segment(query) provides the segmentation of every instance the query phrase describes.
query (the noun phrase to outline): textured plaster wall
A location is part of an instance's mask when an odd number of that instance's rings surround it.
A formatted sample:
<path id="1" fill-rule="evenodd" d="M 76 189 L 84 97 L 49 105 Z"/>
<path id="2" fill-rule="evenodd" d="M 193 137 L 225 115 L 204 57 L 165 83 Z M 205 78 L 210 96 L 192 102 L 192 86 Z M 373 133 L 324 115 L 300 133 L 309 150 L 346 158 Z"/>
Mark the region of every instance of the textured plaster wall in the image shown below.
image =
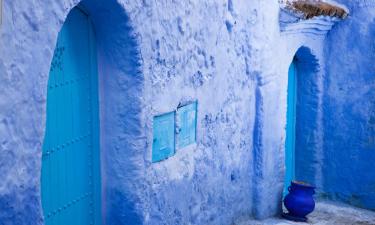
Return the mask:
<path id="1" fill-rule="evenodd" d="M 300 126 L 309 130 L 309 135 L 301 135 L 300 148 L 308 146 L 310 155 L 304 164 L 310 174 L 302 174 L 319 185 L 322 180 L 320 166 L 323 153 L 322 148 L 321 109 L 323 84 L 321 71 L 324 71 L 322 46 L 325 35 L 307 32 L 281 34 L 279 27 L 279 5 L 277 1 L 250 0 L 168 1 L 86 0 L 83 5 L 92 18 L 98 41 L 98 52 L 101 134 L 101 144 L 103 196 L 103 224 L 203 224 L 229 224 L 239 217 L 265 218 L 280 213 L 284 177 L 284 153 L 287 79 L 288 67 L 300 46 L 305 46 L 309 53 L 320 65 L 316 76 L 309 75 L 314 88 L 304 96 L 314 93 L 309 109 L 315 119 Z M 37 1 L 5 0 L 3 23 L 0 29 L 0 194 L 0 224 L 43 224 L 43 214 L 40 199 L 41 148 L 44 135 L 46 95 L 49 68 L 58 33 L 68 13 L 80 1 Z M 197 144 L 177 151 L 175 156 L 159 163 L 151 164 L 152 128 L 152 119 L 154 115 L 175 110 L 180 101 L 198 99 L 198 116 Z"/>
<path id="2" fill-rule="evenodd" d="M 296 130 L 300 131 L 296 138 L 296 152 L 297 156 L 296 169 L 296 177 L 319 186 L 321 178 L 321 172 L 319 168 L 320 159 L 322 154 L 321 147 L 321 110 L 323 85 L 322 84 L 323 53 L 321 48 L 325 36 L 319 33 L 306 32 L 308 25 L 302 24 L 296 31 L 277 33 L 270 36 L 262 56 L 261 77 L 258 84 L 259 98 L 262 103 L 258 108 L 258 118 L 254 138 L 255 171 L 260 173 L 253 177 L 256 182 L 255 193 L 253 197 L 259 205 L 254 208 L 254 217 L 259 218 L 265 218 L 281 208 L 281 203 L 275 204 L 280 199 L 282 188 L 284 184 L 285 158 L 286 95 L 287 91 L 288 69 L 295 55 L 302 61 L 298 66 L 301 71 L 299 84 L 298 88 L 301 94 L 298 98 L 300 105 L 297 117 Z M 311 58 L 317 65 L 307 63 Z M 262 142 L 256 142 L 260 135 Z M 310 85 L 315 85 L 311 89 Z M 316 119 L 308 119 L 311 117 Z"/>
<path id="3" fill-rule="evenodd" d="M 103 217 L 106 224 L 229 224 L 236 216 L 251 215 L 253 207 L 253 136 L 256 103 L 255 96 L 256 83 L 262 73 L 253 70 L 258 66 L 263 46 L 253 49 L 250 43 L 264 39 L 264 33 L 250 32 L 265 23 L 258 2 L 230 1 L 155 2 L 147 1 L 89 1 L 84 5 L 92 18 L 97 33 L 99 66 L 102 168 L 103 182 Z M 0 43 L 1 87 L 1 161 L 0 216 L 2 224 L 43 224 L 40 194 L 41 149 L 44 133 L 46 94 L 49 67 L 58 33 L 69 11 L 79 1 L 39 2 L 5 1 Z M 199 99 L 198 124 L 198 145 L 177 152 L 176 156 L 161 163 L 151 164 L 152 122 L 153 115 L 174 110 L 180 102 L 186 99 Z M 139 56 L 132 62 L 132 56 Z"/>
<path id="4" fill-rule="evenodd" d="M 322 75 L 322 68 L 318 59 L 310 49 L 302 46 L 296 53 L 297 77 L 297 92 L 296 115 L 296 128 L 295 151 L 295 179 L 306 182 L 321 188 L 321 147 L 322 135 L 321 131 L 322 99 L 323 82 Z"/>
<path id="5" fill-rule="evenodd" d="M 323 166 L 324 180 L 324 190 L 330 198 L 338 199 L 364 208 L 375 209 L 375 172 L 372 165 L 375 160 L 375 68 L 374 43 L 375 27 L 375 5 L 373 1 L 344 1 L 351 9 L 351 16 L 345 21 L 337 26 L 329 33 L 325 46 L 325 54 L 327 62 L 325 83 L 324 108 L 324 162 Z"/>
<path id="6" fill-rule="evenodd" d="M 144 66 L 144 74 L 147 79 L 145 97 L 147 102 L 153 103 L 146 106 L 147 115 L 153 115 L 174 110 L 183 99 L 198 99 L 197 146 L 179 150 L 174 157 L 160 163 L 150 164 L 152 139 L 151 134 L 152 116 L 147 116 L 146 122 L 148 133 L 148 148 L 145 156 L 147 161 L 146 173 L 149 196 L 144 214 L 145 222 L 149 224 L 230 224 L 234 218 L 251 213 L 253 185 L 251 181 L 253 172 L 252 145 L 252 134 L 254 123 L 255 100 L 254 96 L 255 74 L 252 70 L 251 55 L 253 51 L 250 45 L 252 37 L 250 32 L 252 19 L 256 5 L 257 1 L 250 2 L 240 1 L 220 1 L 164 2 L 149 2 L 149 14 L 140 14 L 135 20 L 139 21 L 140 28 L 146 32 L 142 35 L 141 47 Z"/>

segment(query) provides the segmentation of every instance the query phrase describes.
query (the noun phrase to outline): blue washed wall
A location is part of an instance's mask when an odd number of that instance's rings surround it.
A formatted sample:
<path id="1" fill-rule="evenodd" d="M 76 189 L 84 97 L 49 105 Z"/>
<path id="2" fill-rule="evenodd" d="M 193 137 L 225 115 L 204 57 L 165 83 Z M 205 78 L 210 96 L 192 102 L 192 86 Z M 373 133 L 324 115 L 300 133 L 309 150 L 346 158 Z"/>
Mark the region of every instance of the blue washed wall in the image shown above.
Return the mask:
<path id="1" fill-rule="evenodd" d="M 308 48 L 303 46 L 295 54 L 297 69 L 297 93 L 296 116 L 296 125 L 295 154 L 295 179 L 309 183 L 316 186 L 316 181 L 317 167 L 315 162 L 317 151 L 317 143 L 319 139 L 316 136 L 316 131 L 319 125 L 319 119 L 320 101 L 319 97 L 321 93 L 319 86 L 319 82 L 320 78 L 319 73 L 321 69 L 318 60 L 312 51 Z"/>
<path id="2" fill-rule="evenodd" d="M 278 3 L 264 5 L 259 1 L 193 1 L 187 2 L 115 1 L 95 0 L 82 3 L 91 16 L 97 34 L 100 89 L 101 148 L 103 188 L 103 217 L 106 224 L 230 224 L 236 217 L 251 216 L 255 206 L 264 202 L 272 208 L 264 207 L 263 215 L 273 215 L 278 213 L 279 205 L 278 187 L 282 188 L 282 178 L 277 167 L 269 166 L 280 161 L 281 151 L 265 164 L 261 160 L 255 165 L 266 168 L 280 179 L 268 176 L 256 181 L 260 186 L 271 186 L 265 200 L 252 198 L 255 187 L 253 183 L 253 132 L 255 124 L 255 85 L 262 77 L 276 72 L 262 72 L 261 59 L 267 43 L 261 41 L 271 34 L 277 36 L 277 23 L 270 23 L 262 17 L 263 11 L 272 12 L 271 21 L 277 18 Z M 41 148 L 44 135 L 46 96 L 48 73 L 58 33 L 69 12 L 80 1 L 47 1 L 31 2 L 5 0 L 3 22 L 0 29 L 0 144 L 1 183 L 0 188 L 0 224 L 43 224 L 43 215 L 40 199 Z M 174 110 L 181 101 L 197 99 L 199 103 L 197 144 L 179 151 L 174 157 L 159 163 L 151 164 L 152 128 L 152 119 L 154 115 Z M 265 144 L 259 149 L 277 152 L 282 144 L 282 123 L 273 121 L 266 126 L 276 132 L 260 142 Z M 278 96 L 265 102 L 278 106 Z M 265 121 L 262 114 L 257 117 L 258 125 Z M 260 83 L 259 90 L 266 90 L 269 86 Z M 253 49 L 251 43 L 261 42 Z"/>
<path id="3" fill-rule="evenodd" d="M 375 210 L 375 172 L 374 168 L 375 156 L 375 59 L 374 51 L 375 47 L 375 5 L 373 1 L 342 1 L 350 6 L 351 14 L 347 20 L 337 25 L 328 35 L 325 47 L 326 66 L 324 104 L 324 162 L 323 166 L 324 180 L 324 190 L 329 197 L 350 203 L 359 206 Z"/>
<path id="4" fill-rule="evenodd" d="M 239 217 L 265 218 L 280 213 L 283 183 L 287 79 L 289 65 L 300 46 L 306 46 L 320 64 L 320 71 L 324 71 L 322 47 L 325 36 L 304 24 L 298 32 L 280 33 L 279 24 L 279 1 L 250 0 L 168 1 L 88 0 L 83 3 L 93 20 L 98 40 L 98 54 L 100 89 L 100 107 L 103 192 L 103 216 L 105 224 L 203 224 L 229 224 Z M 19 0 L 5 0 L 3 20 L 0 30 L 0 178 L 0 221 L 5 224 L 43 224 L 43 214 L 40 202 L 40 190 L 41 146 L 44 134 L 46 94 L 49 67 L 58 33 L 68 13 L 80 1 L 76 0 L 27 2 Z M 181 102 L 198 99 L 197 144 L 178 151 L 174 157 L 159 163 L 151 164 L 152 128 L 152 116 L 174 110 Z M 314 111 L 316 119 L 305 123 L 301 129 L 308 128 L 313 135 L 301 135 L 301 146 L 308 146 L 309 162 L 304 168 L 310 173 L 300 175 L 307 177 L 314 173 L 312 181 L 320 187 L 323 181 L 321 167 L 323 161 L 322 120 L 322 75 L 319 71 L 305 86 L 314 87 L 317 98 L 307 111 Z"/>

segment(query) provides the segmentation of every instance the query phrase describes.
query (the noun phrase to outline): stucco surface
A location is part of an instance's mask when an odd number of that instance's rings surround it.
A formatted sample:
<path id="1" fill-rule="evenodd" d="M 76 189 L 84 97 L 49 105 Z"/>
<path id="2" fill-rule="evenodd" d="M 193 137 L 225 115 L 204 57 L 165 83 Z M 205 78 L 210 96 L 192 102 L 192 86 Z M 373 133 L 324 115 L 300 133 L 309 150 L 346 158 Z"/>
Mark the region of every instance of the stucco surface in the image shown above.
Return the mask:
<path id="1" fill-rule="evenodd" d="M 102 174 L 103 224 L 164 224 L 225 225 L 244 215 L 261 218 L 277 215 L 281 209 L 281 196 L 284 178 L 284 153 L 287 79 L 288 67 L 297 51 L 302 45 L 319 64 L 317 72 L 309 75 L 306 85 L 305 99 L 306 111 L 312 117 L 301 124 L 300 147 L 307 150 L 301 177 L 307 177 L 321 189 L 323 181 L 323 152 L 322 111 L 324 83 L 324 56 L 330 57 L 322 48 L 326 32 L 310 32 L 311 25 L 299 25 L 300 32 L 284 33 L 279 30 L 279 1 L 247 0 L 169 1 L 87 0 L 82 3 L 93 21 L 98 43 L 99 86 Z M 80 1 L 38 1 L 4 0 L 3 23 L 0 28 L 0 203 L 0 224 L 44 224 L 40 195 L 41 149 L 44 135 L 47 81 L 49 69 L 58 33 L 68 13 Z M 151 163 L 152 121 L 154 115 L 175 110 L 181 101 L 198 100 L 197 144 L 178 150 L 175 156 L 159 163 Z M 336 138 L 327 136 L 325 140 Z"/>
<path id="2" fill-rule="evenodd" d="M 249 32 L 249 27 L 259 25 L 256 4 L 208 1 L 202 4 L 198 2 L 148 2 L 144 1 L 118 2 L 93 1 L 84 4 L 93 21 L 97 33 L 100 89 L 100 102 L 103 192 L 103 217 L 106 224 L 227 224 L 237 215 L 252 212 L 252 138 L 255 115 L 255 81 L 260 75 L 252 69 L 251 55 L 254 50 L 249 45 L 252 39 L 260 39 Z M 40 176 L 41 160 L 40 156 L 44 133 L 46 94 L 49 67 L 58 32 L 70 10 L 79 1 L 41 2 L 6 1 L 4 5 L 5 12 L 1 35 L 1 64 L 3 85 L 1 119 L 2 155 L 1 222 L 7 224 L 43 224 L 42 209 L 40 202 Z M 181 150 L 172 158 L 158 164 L 151 164 L 152 122 L 153 115 L 174 110 L 180 102 L 186 99 L 195 99 L 199 100 L 198 119 L 198 142 L 196 146 Z M 227 214 L 221 213 L 229 208 L 231 212 Z"/>
<path id="3" fill-rule="evenodd" d="M 347 2 L 352 7 L 350 19 L 340 24 L 329 33 L 325 46 L 325 52 L 327 63 L 326 71 L 324 105 L 324 161 L 323 165 L 324 181 L 324 190 L 330 198 L 342 200 L 361 207 L 375 210 L 375 172 L 373 168 L 373 163 L 375 159 L 375 138 L 374 112 L 375 106 L 374 45 L 374 26 L 375 12 L 372 1 L 363 1 L 359 8 Z"/>

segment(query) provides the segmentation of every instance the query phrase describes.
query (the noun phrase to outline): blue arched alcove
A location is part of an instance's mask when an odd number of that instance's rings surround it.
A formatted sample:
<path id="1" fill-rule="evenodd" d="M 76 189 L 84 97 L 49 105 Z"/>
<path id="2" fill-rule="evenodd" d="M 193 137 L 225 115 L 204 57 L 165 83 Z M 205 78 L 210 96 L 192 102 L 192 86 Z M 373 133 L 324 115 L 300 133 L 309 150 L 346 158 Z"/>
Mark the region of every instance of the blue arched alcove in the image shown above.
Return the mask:
<path id="1" fill-rule="evenodd" d="M 146 191 L 144 187 L 144 180 L 140 171 L 144 160 L 145 138 L 141 119 L 142 99 L 144 80 L 141 70 L 141 62 L 138 49 L 138 43 L 128 15 L 124 7 L 115 0 L 84 0 L 71 7 L 77 6 L 87 14 L 92 23 L 97 45 L 98 93 L 99 134 L 100 146 L 101 202 L 101 214 L 103 224 L 130 224 L 134 225 L 143 223 L 142 211 L 139 198 L 141 192 Z"/>
<path id="2" fill-rule="evenodd" d="M 320 95 L 319 82 L 320 78 L 318 74 L 320 67 L 317 59 L 308 47 L 301 46 L 298 50 L 295 55 L 289 69 L 288 80 L 288 101 L 285 150 L 286 154 L 286 174 L 284 192 L 285 195 L 291 180 L 297 180 L 306 182 L 315 185 L 317 152 L 316 151 L 316 133 L 319 122 Z"/>

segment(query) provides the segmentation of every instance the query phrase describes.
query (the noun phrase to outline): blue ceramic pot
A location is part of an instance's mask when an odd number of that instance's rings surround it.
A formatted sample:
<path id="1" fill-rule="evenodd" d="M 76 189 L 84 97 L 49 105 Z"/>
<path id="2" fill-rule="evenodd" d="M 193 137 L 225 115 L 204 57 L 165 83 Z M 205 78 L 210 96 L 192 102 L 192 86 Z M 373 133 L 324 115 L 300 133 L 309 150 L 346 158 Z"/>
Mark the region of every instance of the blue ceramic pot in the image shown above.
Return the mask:
<path id="1" fill-rule="evenodd" d="M 307 220 L 306 216 L 312 212 L 315 207 L 315 202 L 313 196 L 315 193 L 315 187 L 308 184 L 302 182 L 292 181 L 288 189 L 289 193 L 284 199 L 284 204 L 287 209 L 289 213 L 283 216 L 289 219 L 296 221 L 305 221 Z"/>

